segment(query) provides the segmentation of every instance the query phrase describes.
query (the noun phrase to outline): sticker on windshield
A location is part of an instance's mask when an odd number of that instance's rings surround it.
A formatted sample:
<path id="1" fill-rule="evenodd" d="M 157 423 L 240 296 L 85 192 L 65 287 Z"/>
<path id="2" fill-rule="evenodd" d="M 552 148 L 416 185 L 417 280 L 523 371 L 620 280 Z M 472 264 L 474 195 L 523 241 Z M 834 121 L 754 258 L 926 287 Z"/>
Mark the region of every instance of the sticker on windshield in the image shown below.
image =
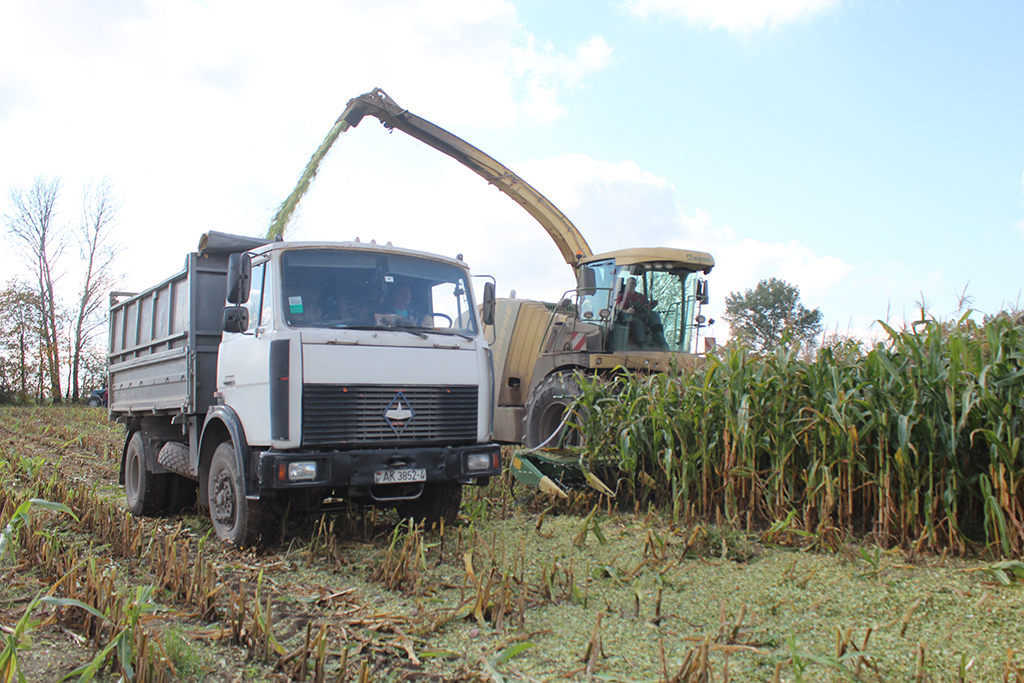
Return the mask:
<path id="1" fill-rule="evenodd" d="M 289 298 L 289 307 L 292 314 L 303 314 L 303 305 L 301 296 L 293 296 Z"/>

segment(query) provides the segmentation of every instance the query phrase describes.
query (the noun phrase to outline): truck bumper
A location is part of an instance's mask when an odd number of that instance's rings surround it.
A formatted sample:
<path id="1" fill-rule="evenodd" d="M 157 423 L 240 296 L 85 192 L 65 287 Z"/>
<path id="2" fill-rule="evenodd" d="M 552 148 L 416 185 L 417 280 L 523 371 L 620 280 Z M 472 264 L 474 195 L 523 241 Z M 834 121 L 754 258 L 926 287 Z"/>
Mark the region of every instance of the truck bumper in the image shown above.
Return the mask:
<path id="1" fill-rule="evenodd" d="M 453 447 L 401 448 L 304 453 L 284 452 L 271 450 L 259 453 L 260 488 L 282 490 L 312 488 L 368 487 L 381 486 L 377 473 L 387 473 L 384 478 L 392 482 L 434 482 L 455 481 L 467 483 L 499 475 L 502 470 L 499 444 L 475 444 L 469 446 Z"/>

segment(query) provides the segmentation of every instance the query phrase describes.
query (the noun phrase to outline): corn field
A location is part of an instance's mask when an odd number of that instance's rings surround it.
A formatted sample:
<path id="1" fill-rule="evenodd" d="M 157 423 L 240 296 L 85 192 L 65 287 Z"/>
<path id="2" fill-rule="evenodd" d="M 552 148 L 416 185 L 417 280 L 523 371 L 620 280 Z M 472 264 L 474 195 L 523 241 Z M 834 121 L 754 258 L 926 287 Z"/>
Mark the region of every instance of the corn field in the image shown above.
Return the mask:
<path id="1" fill-rule="evenodd" d="M 885 326 L 890 339 L 866 352 L 844 357 L 824 348 L 812 362 L 801 361 L 795 349 L 783 347 L 763 357 L 741 349 L 727 350 L 692 373 L 641 376 L 624 374 L 608 380 L 582 378 L 577 420 L 594 467 L 610 456 L 617 469 L 619 490 L 638 502 L 668 506 L 676 520 L 716 519 L 733 525 L 762 528 L 783 525 L 818 538 L 853 533 L 873 535 L 877 543 L 926 550 L 948 549 L 961 554 L 980 543 L 1002 556 L 1018 556 L 1024 549 L 1024 459 L 1020 447 L 1024 402 L 1024 327 L 1002 317 L 980 327 L 966 316 L 952 323 L 921 319 L 901 332 Z"/>

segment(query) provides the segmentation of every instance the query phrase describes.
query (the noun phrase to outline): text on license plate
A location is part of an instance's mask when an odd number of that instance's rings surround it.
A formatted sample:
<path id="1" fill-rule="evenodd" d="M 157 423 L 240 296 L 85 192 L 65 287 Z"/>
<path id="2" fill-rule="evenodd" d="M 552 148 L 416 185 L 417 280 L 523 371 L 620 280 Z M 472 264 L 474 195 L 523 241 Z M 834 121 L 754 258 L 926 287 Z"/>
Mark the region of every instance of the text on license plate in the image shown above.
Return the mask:
<path id="1" fill-rule="evenodd" d="M 405 483 L 410 482 L 422 482 L 426 481 L 426 469 L 396 469 L 392 470 L 375 471 L 374 476 L 375 484 Z"/>

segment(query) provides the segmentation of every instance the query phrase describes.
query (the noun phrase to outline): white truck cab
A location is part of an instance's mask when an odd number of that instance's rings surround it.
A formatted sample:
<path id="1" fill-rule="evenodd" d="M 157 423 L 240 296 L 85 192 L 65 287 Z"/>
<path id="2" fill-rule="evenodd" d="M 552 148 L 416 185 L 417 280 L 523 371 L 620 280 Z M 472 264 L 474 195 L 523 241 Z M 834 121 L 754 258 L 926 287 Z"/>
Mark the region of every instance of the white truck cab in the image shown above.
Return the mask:
<path id="1" fill-rule="evenodd" d="M 166 493 L 183 485 L 180 478 L 197 481 L 200 501 L 208 504 L 218 536 L 239 547 L 259 542 L 275 516 L 285 508 L 314 511 L 346 500 L 395 506 L 401 513 L 432 522 L 455 519 L 464 483 L 482 484 L 501 471 L 500 450 L 493 442 L 493 363 L 473 297 L 468 267 L 461 260 L 384 245 L 355 242 L 269 242 L 209 234 L 187 263 L 185 272 L 112 308 L 110 369 L 111 415 L 128 425 L 123 472 L 129 505 L 136 514 L 161 512 L 189 499 Z M 167 318 L 168 334 L 192 341 L 184 355 L 162 347 L 140 356 L 137 351 L 164 339 L 164 334 L 142 335 L 139 320 Z M 157 380 L 167 361 L 185 356 L 187 380 L 155 401 Z M 198 362 L 213 336 L 204 328 L 216 313 L 220 319 L 214 378 Z M 166 316 L 158 311 L 174 299 Z"/>

